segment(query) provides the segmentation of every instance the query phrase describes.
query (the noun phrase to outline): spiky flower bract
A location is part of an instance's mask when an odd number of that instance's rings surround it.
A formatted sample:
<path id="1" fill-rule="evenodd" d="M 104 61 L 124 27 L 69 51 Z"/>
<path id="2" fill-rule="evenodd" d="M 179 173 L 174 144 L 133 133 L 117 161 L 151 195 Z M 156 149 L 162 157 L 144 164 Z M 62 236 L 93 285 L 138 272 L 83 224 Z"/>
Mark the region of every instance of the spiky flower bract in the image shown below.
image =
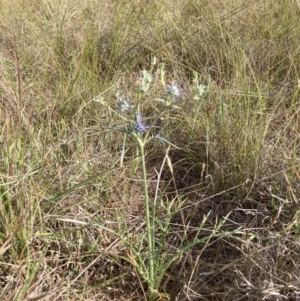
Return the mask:
<path id="1" fill-rule="evenodd" d="M 136 116 L 136 121 L 134 123 L 134 131 L 139 134 L 141 135 L 147 131 L 149 127 L 149 126 L 142 122 L 141 114 L 139 113 L 137 113 Z"/>

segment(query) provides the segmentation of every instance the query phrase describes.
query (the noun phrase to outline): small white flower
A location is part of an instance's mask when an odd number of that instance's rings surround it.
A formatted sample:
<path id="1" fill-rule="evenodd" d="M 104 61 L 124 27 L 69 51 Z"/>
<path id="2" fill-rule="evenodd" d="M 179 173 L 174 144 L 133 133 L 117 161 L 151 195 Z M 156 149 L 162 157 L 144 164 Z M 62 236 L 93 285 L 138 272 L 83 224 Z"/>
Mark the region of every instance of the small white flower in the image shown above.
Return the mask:
<path id="1" fill-rule="evenodd" d="M 170 100 L 166 100 L 161 98 L 157 98 L 154 100 L 162 103 L 165 104 L 163 105 L 170 107 L 168 106 L 172 106 L 174 108 L 178 109 L 181 107 L 179 107 L 175 105 L 174 106 L 174 101 Z"/>
<path id="2" fill-rule="evenodd" d="M 97 102 L 101 102 L 102 103 L 104 99 L 104 97 L 99 94 L 100 95 L 98 95 L 92 99 L 93 101 Z"/>
<path id="3" fill-rule="evenodd" d="M 166 88 L 166 93 L 171 96 L 174 101 L 178 98 L 179 98 L 183 95 L 182 94 L 179 87 L 176 85 L 174 81 L 173 80 L 171 85 L 167 85 Z"/>
<path id="4" fill-rule="evenodd" d="M 208 87 L 206 85 L 200 84 L 199 86 L 198 82 L 194 88 L 194 92 L 195 94 L 194 99 L 196 100 L 200 100 L 204 95 L 207 91 Z"/>
<path id="5" fill-rule="evenodd" d="M 150 87 L 152 80 L 152 76 L 148 71 L 144 70 L 143 69 L 141 73 L 142 75 L 138 80 L 136 84 L 139 90 L 144 93 L 147 93 L 150 88 Z"/>
<path id="6" fill-rule="evenodd" d="M 124 114 L 131 113 L 132 109 L 132 104 L 131 106 L 130 102 L 125 99 L 120 98 L 117 103 L 117 111 L 118 111 L 122 114 Z"/>

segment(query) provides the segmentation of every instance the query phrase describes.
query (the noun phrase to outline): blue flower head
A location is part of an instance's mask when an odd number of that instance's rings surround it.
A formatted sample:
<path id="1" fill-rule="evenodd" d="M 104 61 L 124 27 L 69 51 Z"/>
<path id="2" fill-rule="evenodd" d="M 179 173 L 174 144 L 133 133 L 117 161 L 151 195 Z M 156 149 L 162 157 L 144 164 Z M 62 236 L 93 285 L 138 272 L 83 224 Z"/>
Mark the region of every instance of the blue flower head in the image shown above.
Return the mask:
<path id="1" fill-rule="evenodd" d="M 134 131 L 140 134 L 142 134 L 146 132 L 149 127 L 150 126 L 148 126 L 144 123 L 142 122 L 141 115 L 142 114 L 138 113 L 136 115 L 136 121 L 134 123 Z"/>
<path id="2" fill-rule="evenodd" d="M 117 103 L 117 111 L 118 111 L 122 114 L 124 115 L 128 113 L 131 113 L 132 109 L 132 104 L 131 106 L 130 102 L 125 99 L 120 98 Z"/>

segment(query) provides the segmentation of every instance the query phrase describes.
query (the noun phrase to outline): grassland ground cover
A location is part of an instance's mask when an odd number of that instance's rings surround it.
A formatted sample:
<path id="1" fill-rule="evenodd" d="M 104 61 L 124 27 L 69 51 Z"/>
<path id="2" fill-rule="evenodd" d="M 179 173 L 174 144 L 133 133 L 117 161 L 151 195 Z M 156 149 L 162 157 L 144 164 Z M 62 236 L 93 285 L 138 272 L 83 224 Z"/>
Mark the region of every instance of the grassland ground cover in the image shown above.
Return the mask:
<path id="1" fill-rule="evenodd" d="M 0 300 L 22 301 L 109 300 L 300 300 L 300 123 L 300 44 L 299 1 L 136 0 L 129 1 L 79 0 L 0 0 Z M 124 104 L 137 114 L 124 119 Z M 151 85 L 145 89 L 145 77 L 151 73 Z M 150 139 L 147 145 L 143 143 L 145 137 Z M 147 203 L 151 214 L 147 219 Z"/>

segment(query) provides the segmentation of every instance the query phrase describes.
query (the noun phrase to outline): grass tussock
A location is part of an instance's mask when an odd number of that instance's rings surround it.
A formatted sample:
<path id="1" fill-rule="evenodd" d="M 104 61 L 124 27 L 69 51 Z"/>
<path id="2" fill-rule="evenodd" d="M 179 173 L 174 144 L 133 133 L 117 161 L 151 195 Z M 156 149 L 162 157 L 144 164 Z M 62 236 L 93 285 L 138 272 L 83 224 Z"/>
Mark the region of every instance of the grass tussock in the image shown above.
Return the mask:
<path id="1" fill-rule="evenodd" d="M 2 0 L 0 7 L 0 300 L 7 300 L 222 300 L 298 300 L 300 296 L 300 231 L 299 93 L 300 85 L 299 21 L 300 9 L 298 1 L 202 1 L 198 0 L 172 1 L 103 1 L 89 0 L 43 1 Z M 140 106 L 147 125 L 156 120 L 149 137 L 160 135 L 169 146 L 154 139 L 137 149 L 137 137 L 116 130 L 126 121 L 114 110 L 120 97 Z M 165 90 L 174 81 L 182 93 L 177 109 L 170 106 L 159 119 L 163 104 L 158 99 L 166 97 Z M 147 274 L 152 258 L 148 254 L 149 246 L 160 255 L 154 261 L 162 278 L 153 292 Z M 141 98 L 138 89 L 142 69 L 152 71 L 151 89 Z M 203 97 L 197 97 L 196 85 L 204 85 L 209 88 Z M 144 202 L 147 197 L 153 214 L 148 220 Z M 149 236 L 148 222 L 156 226 L 156 232 Z M 165 268 L 164 263 L 173 256 L 174 260 Z M 146 273 L 141 273 L 139 267 L 144 265 Z"/>

